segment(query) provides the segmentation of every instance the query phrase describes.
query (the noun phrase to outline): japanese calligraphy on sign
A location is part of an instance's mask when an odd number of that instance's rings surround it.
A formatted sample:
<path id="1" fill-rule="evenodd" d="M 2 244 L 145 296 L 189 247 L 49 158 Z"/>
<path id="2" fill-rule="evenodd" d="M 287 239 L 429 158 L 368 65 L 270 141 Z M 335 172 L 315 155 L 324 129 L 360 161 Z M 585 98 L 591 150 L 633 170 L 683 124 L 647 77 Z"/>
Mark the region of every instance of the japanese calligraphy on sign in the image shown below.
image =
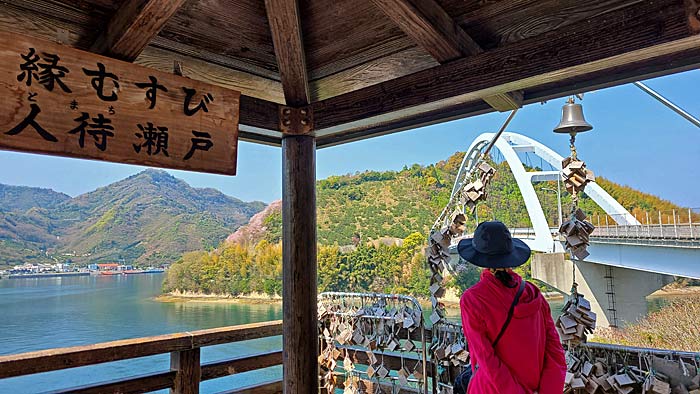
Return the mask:
<path id="1" fill-rule="evenodd" d="M 159 167 L 235 175 L 236 166 L 240 93 L 230 90 L 67 47 L 50 42 L 0 31 L 0 149 L 39 153 Z"/>

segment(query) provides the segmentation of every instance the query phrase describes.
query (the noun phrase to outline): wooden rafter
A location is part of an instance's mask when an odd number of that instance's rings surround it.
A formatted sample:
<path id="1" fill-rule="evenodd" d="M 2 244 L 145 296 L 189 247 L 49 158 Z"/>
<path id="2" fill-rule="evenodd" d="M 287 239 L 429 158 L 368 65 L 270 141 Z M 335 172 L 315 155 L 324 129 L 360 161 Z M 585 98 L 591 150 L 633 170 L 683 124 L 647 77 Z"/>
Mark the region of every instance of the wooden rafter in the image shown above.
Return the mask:
<path id="1" fill-rule="evenodd" d="M 281 84 L 277 81 L 266 78 L 253 74 L 244 72 L 234 68 L 222 66 L 213 62 L 208 62 L 191 56 L 187 56 L 180 53 L 166 50 L 159 47 L 149 45 L 133 63 L 166 72 L 173 72 L 175 60 L 180 63 L 183 75 L 189 78 L 221 86 L 230 89 L 239 91 L 245 95 L 283 104 L 284 100 Z"/>
<path id="2" fill-rule="evenodd" d="M 134 61 L 149 43 L 157 35 L 168 20 L 181 6 L 185 0 L 127 0 L 115 13 L 110 20 L 106 28 L 91 47 L 91 51 L 100 53 L 126 61 Z"/>
<path id="3" fill-rule="evenodd" d="M 447 13 L 435 0 L 371 0 L 380 9 L 417 44 L 429 53 L 440 63 L 445 63 L 466 56 L 479 54 L 483 52 L 482 47 L 469 36 Z M 501 111 L 522 107 L 522 92 L 506 92 L 483 98 L 485 101 L 495 109 Z"/>
<path id="4" fill-rule="evenodd" d="M 553 86 L 563 92 L 568 81 L 572 81 L 571 88 L 583 90 L 592 86 L 608 86 L 631 76 L 658 73 L 673 69 L 669 64 L 680 56 L 696 64 L 700 37 L 688 28 L 689 12 L 681 0 L 644 0 L 637 4 L 577 23 L 565 31 L 554 31 L 520 42 L 505 45 L 483 53 L 456 60 L 439 66 L 321 101 L 313 104 L 317 137 L 320 141 L 327 136 L 395 122 L 466 103 L 474 102 L 485 96 L 509 91 L 537 89 L 543 86 Z M 649 65 L 647 73 L 639 71 Z"/>
<path id="5" fill-rule="evenodd" d="M 696 69 L 700 66 L 700 47 L 676 54 L 670 62 L 665 55 L 656 59 L 635 62 L 623 67 L 618 67 L 542 85 L 524 91 L 523 105 L 533 104 L 562 97 L 570 96 L 577 93 L 603 89 L 638 80 L 642 80 L 685 71 Z M 439 108 L 432 111 L 421 112 L 405 117 L 388 117 L 379 122 L 371 122 L 353 127 L 346 128 L 334 134 L 324 135 L 318 139 L 317 148 L 323 148 L 389 134 L 411 129 L 484 114 L 493 112 L 493 108 L 480 99 L 468 102 Z M 613 69 L 617 79 L 609 78 Z"/>
<path id="6" fill-rule="evenodd" d="M 286 102 L 287 106 L 298 107 L 309 105 L 310 99 L 308 79 L 298 4 L 297 0 L 265 0 L 265 4 L 275 52 Z"/>
<path id="7" fill-rule="evenodd" d="M 407 35 L 416 43 L 433 56 L 438 62 L 443 63 L 468 55 L 477 54 L 483 52 L 482 48 L 468 35 L 462 29 L 434 0 L 371 0 L 380 9 Z"/>
<path id="8" fill-rule="evenodd" d="M 516 0 L 509 2 L 496 1 L 477 7 L 475 2 L 437 0 L 470 36 L 481 45 L 485 52 L 460 58 L 441 64 L 407 35 L 397 34 L 397 24 L 384 23 L 384 39 L 368 50 L 344 51 L 342 41 L 333 39 L 334 28 L 308 31 L 304 49 L 310 65 L 314 56 L 317 67 L 308 70 L 314 103 L 310 106 L 314 116 L 318 147 L 331 145 L 492 111 L 481 99 L 486 96 L 517 90 L 524 91 L 523 104 L 685 70 L 700 65 L 700 43 L 690 36 L 698 31 L 697 2 L 678 0 L 591 0 L 586 2 L 549 0 Z M 282 137 L 278 107 L 286 101 L 274 59 L 271 67 L 264 67 L 243 57 L 209 46 L 202 47 L 172 35 L 169 31 L 154 38 L 135 62 L 161 71 L 172 71 L 173 58 L 182 62 L 184 76 L 242 91 L 240 139 L 280 145 Z M 75 4 L 127 4 L 130 0 L 115 2 L 85 2 L 45 0 L 15 0 L 0 7 L 0 29 L 45 39 L 82 49 L 89 49 L 98 36 L 99 26 L 119 9 L 111 6 L 79 7 Z M 246 4 L 241 15 L 256 15 L 249 22 L 265 26 L 265 3 L 241 2 Z M 315 24 L 302 2 L 306 25 L 317 26 L 336 14 L 332 7 Z M 356 33 L 352 41 L 368 41 L 380 24 L 369 24 L 369 28 Z M 273 53 L 269 32 L 265 31 L 253 41 Z M 190 7 L 182 7 L 166 26 L 165 30 L 185 15 Z M 257 51 L 256 46 L 244 45 L 239 50 Z M 199 31 L 200 42 L 209 33 Z M 372 3 L 367 3 L 376 13 L 380 10 Z M 222 11 L 212 5 L 208 12 Z"/>

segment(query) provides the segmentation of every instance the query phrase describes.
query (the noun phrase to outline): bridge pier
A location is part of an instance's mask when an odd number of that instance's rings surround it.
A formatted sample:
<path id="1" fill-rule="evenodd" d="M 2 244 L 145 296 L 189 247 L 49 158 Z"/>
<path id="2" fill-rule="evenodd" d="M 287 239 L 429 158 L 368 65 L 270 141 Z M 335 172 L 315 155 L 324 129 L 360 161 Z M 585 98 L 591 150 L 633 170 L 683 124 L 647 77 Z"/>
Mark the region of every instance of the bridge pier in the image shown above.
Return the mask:
<path id="1" fill-rule="evenodd" d="M 614 326 L 621 327 L 628 323 L 632 323 L 646 315 L 648 311 L 645 297 L 673 281 L 673 276 L 586 262 L 576 262 L 576 280 L 579 292 L 583 294 L 590 301 L 592 310 L 598 315 L 597 323 L 599 327 L 605 327 Z M 536 253 L 532 259 L 532 276 L 563 292 L 569 293 L 573 282 L 571 260 L 565 260 L 564 253 Z"/>

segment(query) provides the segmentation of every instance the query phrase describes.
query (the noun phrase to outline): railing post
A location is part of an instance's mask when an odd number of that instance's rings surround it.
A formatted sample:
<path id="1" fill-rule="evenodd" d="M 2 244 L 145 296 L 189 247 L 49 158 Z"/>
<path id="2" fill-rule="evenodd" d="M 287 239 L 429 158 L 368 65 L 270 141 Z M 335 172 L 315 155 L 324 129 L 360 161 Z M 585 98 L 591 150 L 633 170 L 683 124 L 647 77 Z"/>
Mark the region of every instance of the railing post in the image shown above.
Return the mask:
<path id="1" fill-rule="evenodd" d="M 676 239 L 678 238 L 677 223 L 676 218 L 676 214 L 675 210 L 676 209 L 672 210 L 673 217 L 674 235 Z"/>
<path id="2" fill-rule="evenodd" d="M 693 238 L 694 238 L 693 224 L 692 221 L 692 213 L 690 207 L 688 210 L 689 223 L 690 231 L 690 237 Z"/>
<path id="3" fill-rule="evenodd" d="M 645 211 L 646 217 L 646 222 L 648 233 L 647 237 L 650 238 L 651 236 L 650 228 L 649 215 L 648 211 Z"/>
<path id="4" fill-rule="evenodd" d="M 608 217 L 607 213 L 605 216 L 605 220 L 606 234 L 608 236 L 610 235 L 609 228 Z"/>
<path id="5" fill-rule="evenodd" d="M 170 390 L 170 394 L 198 394 L 201 377 L 200 348 L 173 352 L 170 353 L 171 370 L 177 371 L 173 386 Z"/>
<path id="6" fill-rule="evenodd" d="M 658 212 L 659 216 L 659 222 L 660 234 L 660 238 L 663 238 L 663 232 L 662 219 L 662 215 L 661 211 Z"/>

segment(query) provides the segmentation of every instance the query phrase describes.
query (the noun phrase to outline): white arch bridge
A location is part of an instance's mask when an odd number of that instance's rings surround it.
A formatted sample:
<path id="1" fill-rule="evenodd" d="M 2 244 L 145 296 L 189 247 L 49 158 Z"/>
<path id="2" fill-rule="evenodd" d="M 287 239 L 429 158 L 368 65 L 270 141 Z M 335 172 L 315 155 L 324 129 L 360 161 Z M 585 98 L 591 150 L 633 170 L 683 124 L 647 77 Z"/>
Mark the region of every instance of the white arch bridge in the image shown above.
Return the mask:
<path id="1" fill-rule="evenodd" d="M 593 225 L 599 225 L 591 236 L 590 255 L 585 261 L 576 263 L 577 282 L 592 293 L 599 306 L 598 312 L 603 312 L 607 318 L 607 324 L 616 325 L 620 322 L 633 320 L 647 310 L 643 298 L 672 280 L 672 276 L 700 279 L 700 223 L 694 224 L 691 216 L 688 224 L 681 225 L 675 224 L 642 224 L 629 212 L 596 183 L 586 185 L 585 192 L 615 223 L 600 224 L 593 220 Z M 561 290 L 567 291 L 572 284 L 571 263 L 565 264 L 563 244 L 559 239 L 556 228 L 550 227 L 533 183 L 537 182 L 561 180 L 560 170 L 544 171 L 527 171 L 521 157 L 533 155 L 557 169 L 561 168 L 563 157 L 551 149 L 528 137 L 514 133 L 505 132 L 496 142 L 495 146 L 508 164 L 522 194 L 532 227 L 512 229 L 515 236 L 522 239 L 536 252 L 541 252 L 533 261 L 533 276 Z M 485 133 L 478 136 L 470 146 L 460 168 L 453 191 L 458 189 L 464 173 L 471 170 L 476 164 L 483 150 L 494 137 L 494 133 Z M 644 304 L 643 311 L 633 306 L 640 303 Z M 454 246 L 450 252 L 457 254 Z"/>

